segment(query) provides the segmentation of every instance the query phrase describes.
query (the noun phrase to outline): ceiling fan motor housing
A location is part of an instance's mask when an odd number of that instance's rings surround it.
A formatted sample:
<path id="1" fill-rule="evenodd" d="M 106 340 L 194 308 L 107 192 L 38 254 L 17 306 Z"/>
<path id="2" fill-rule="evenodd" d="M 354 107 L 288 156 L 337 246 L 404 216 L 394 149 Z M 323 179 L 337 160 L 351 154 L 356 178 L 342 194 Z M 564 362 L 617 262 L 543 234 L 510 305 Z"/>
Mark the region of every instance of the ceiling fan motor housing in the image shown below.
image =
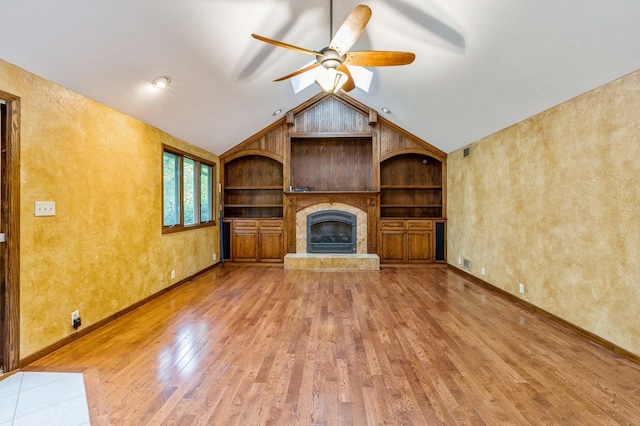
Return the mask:
<path id="1" fill-rule="evenodd" d="M 332 68 L 337 69 L 344 61 L 347 55 L 340 55 L 336 50 L 326 47 L 319 52 L 323 55 L 317 55 L 316 58 L 317 62 L 327 69 Z"/>

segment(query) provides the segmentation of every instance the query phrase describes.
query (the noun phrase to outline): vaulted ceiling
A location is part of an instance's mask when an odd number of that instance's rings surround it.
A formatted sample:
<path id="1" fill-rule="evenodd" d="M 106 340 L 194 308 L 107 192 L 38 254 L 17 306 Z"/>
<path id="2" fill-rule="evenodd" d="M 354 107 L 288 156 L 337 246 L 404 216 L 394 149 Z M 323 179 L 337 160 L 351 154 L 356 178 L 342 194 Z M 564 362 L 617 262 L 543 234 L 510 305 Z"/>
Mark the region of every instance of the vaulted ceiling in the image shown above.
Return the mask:
<path id="1" fill-rule="evenodd" d="M 271 81 L 305 65 L 314 58 L 291 50 L 274 47 L 251 38 L 251 32 L 315 51 L 324 48 L 330 40 L 330 0 L 0 0 L 0 58 L 134 117 L 219 155 L 274 121 L 274 110 L 288 111 L 319 92 L 315 84 L 295 94 L 289 81 Z M 353 50 L 397 50 L 415 52 L 416 62 L 407 66 L 370 68 L 374 76 L 368 92 L 355 88 L 349 95 L 381 113 L 383 106 L 391 111 L 383 116 L 447 153 L 603 84 L 640 69 L 640 1 L 632 0 L 374 0 L 363 2 L 372 8 L 373 16 Z M 332 29 L 337 29 L 358 1 L 334 0 Z M 158 75 L 169 75 L 173 83 L 165 90 L 151 88 L 150 81 Z"/>

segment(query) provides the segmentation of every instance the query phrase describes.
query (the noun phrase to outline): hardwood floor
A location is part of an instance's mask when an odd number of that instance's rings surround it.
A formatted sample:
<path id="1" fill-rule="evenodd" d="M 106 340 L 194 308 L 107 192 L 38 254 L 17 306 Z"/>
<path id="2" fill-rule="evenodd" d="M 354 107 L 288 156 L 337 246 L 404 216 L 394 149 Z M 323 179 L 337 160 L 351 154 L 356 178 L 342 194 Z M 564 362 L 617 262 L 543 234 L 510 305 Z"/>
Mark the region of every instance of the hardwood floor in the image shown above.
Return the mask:
<path id="1" fill-rule="evenodd" d="M 226 264 L 154 300 L 139 309 L 33 363 L 32 367 L 97 367 L 109 415 L 114 425 L 252 425 L 275 424 L 326 425 L 377 424 L 450 425 L 493 424 L 640 424 L 640 367 L 481 287 L 472 284 L 445 266 L 383 268 L 380 272 L 338 272 L 284 271 L 281 266 L 245 266 Z"/>

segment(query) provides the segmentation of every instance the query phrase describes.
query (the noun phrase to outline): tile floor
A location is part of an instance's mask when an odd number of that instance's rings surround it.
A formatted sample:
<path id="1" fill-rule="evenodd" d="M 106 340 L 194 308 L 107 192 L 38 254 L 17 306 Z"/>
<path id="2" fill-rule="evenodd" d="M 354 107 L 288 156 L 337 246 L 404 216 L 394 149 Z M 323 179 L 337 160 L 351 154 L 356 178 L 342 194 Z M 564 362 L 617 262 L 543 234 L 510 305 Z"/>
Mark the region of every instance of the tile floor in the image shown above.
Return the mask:
<path id="1" fill-rule="evenodd" d="M 0 380 L 0 426 L 17 425 L 58 425 L 62 426 L 73 425 L 90 425 L 90 418 L 84 381 L 82 373 L 34 372 L 19 372 Z"/>

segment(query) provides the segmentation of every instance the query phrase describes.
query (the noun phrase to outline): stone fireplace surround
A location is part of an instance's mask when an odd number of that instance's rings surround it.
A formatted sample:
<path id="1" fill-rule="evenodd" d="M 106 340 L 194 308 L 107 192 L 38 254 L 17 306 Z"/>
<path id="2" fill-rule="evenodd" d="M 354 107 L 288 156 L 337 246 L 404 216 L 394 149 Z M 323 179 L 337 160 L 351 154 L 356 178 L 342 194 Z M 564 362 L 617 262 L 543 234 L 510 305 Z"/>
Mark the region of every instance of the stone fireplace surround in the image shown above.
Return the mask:
<path id="1" fill-rule="evenodd" d="M 284 264 L 284 269 L 307 269 L 330 270 L 379 270 L 379 257 L 375 254 L 367 254 L 368 216 L 367 212 L 355 206 L 340 202 L 330 201 L 322 201 L 307 206 L 295 212 L 295 241 L 296 253 L 289 253 L 285 255 Z M 335 210 L 348 212 L 355 215 L 357 219 L 357 248 L 355 254 L 345 254 L 307 253 L 307 215 L 324 210 Z"/>

